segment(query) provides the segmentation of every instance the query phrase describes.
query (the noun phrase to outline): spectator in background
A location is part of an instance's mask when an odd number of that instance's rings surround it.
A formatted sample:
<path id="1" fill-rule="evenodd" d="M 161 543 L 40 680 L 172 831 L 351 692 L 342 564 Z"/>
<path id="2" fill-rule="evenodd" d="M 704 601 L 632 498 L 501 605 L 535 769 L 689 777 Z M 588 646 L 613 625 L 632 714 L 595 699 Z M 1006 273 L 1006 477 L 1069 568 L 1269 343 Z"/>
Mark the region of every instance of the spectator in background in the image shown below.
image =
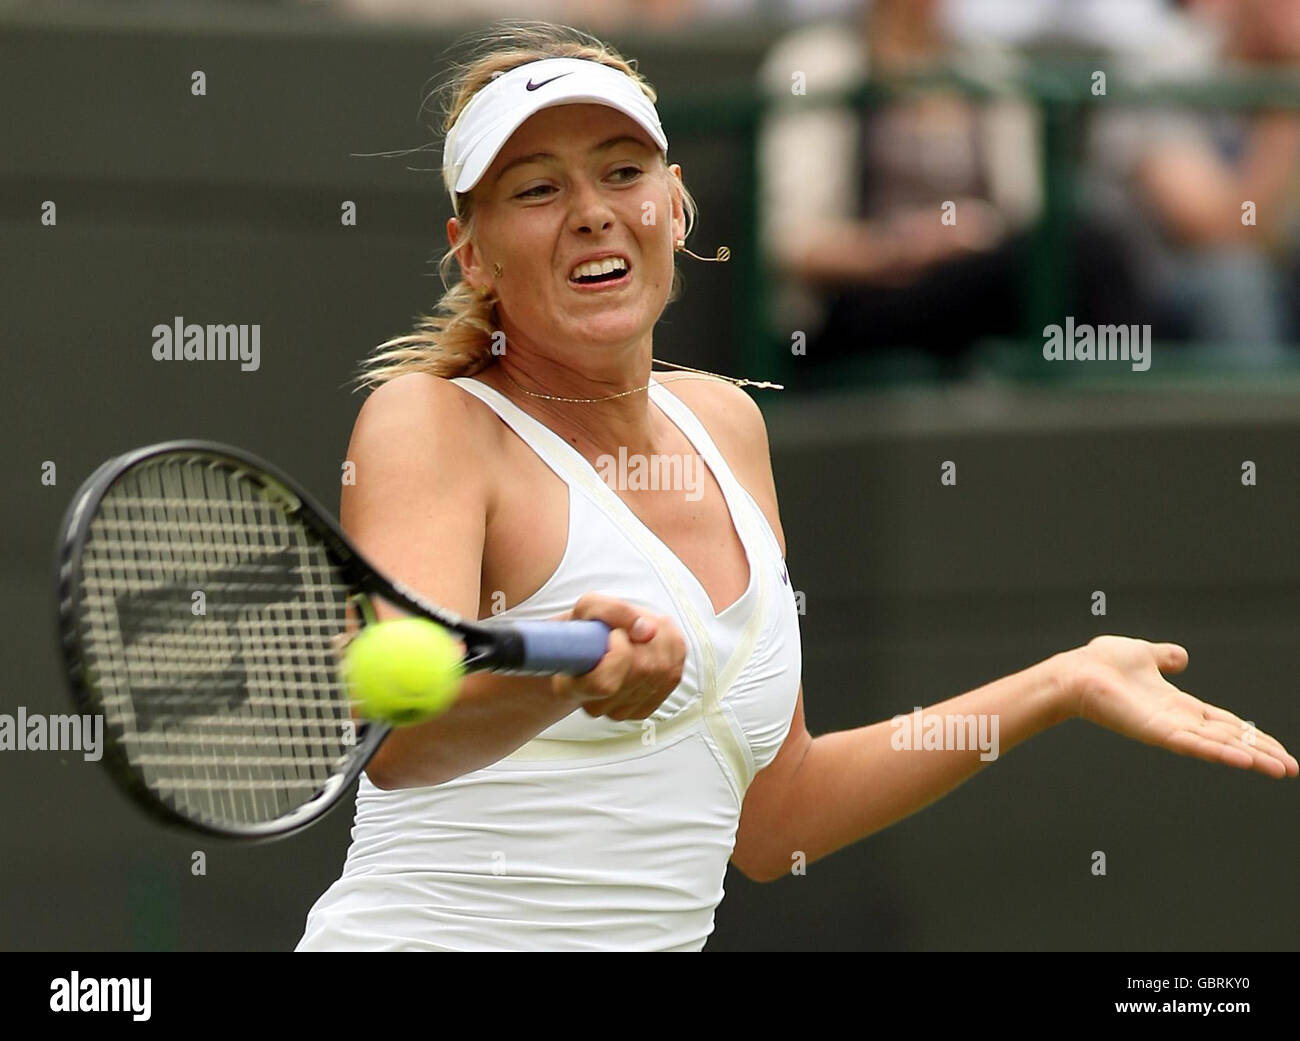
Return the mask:
<path id="1" fill-rule="evenodd" d="M 701 0 L 457 0 L 453 3 L 430 0 L 297 0 L 299 4 L 336 9 L 347 16 L 371 21 L 467 24 L 508 18 L 572 23 L 591 27 L 618 28 L 668 29 L 684 27 L 700 13 Z"/>
<path id="2" fill-rule="evenodd" d="M 1188 349 L 1197 358 L 1246 367 L 1269 367 L 1293 360 L 1284 344 L 1297 338 L 1284 277 L 1288 259 L 1295 257 L 1296 174 L 1300 159 L 1300 117 L 1292 110 L 1116 109 L 1094 120 L 1092 160 L 1102 176 L 1095 185 L 1093 205 L 1127 236 L 1155 306 L 1155 338 L 1185 338 L 1202 342 Z M 1162 47 L 1116 68 L 1129 82 L 1194 82 L 1247 65 L 1276 69 L 1294 68 L 1300 58 L 1300 0 L 1193 0 L 1182 5 L 1186 38 L 1200 46 Z M 1243 204 L 1253 204 L 1256 224 L 1243 223 Z"/>
<path id="3" fill-rule="evenodd" d="M 805 27 L 780 40 L 763 64 L 761 82 L 775 103 L 760 136 L 764 242 L 777 277 L 779 326 L 807 333 L 810 361 L 872 356 L 894 347 L 919 348 L 932 358 L 955 361 L 982 336 L 1019 336 L 1025 331 L 1021 289 L 1029 245 L 1025 230 L 1039 206 L 1038 150 L 1031 107 L 1003 92 L 999 100 L 976 103 L 950 92 L 909 93 L 862 109 L 817 107 L 792 92 L 793 76 L 803 74 L 808 95 L 946 66 L 994 87 L 1015 68 L 1006 53 L 973 46 L 955 50 L 944 33 L 937 0 L 875 0 L 853 26 L 831 23 Z M 1071 244 L 1073 266 L 1082 283 L 1073 313 L 1079 321 L 1131 322 L 1136 307 L 1115 248 L 1083 232 Z M 951 202 L 955 225 L 941 222 L 944 204 Z"/>
<path id="4" fill-rule="evenodd" d="M 946 0 L 946 21 L 954 37 L 960 40 L 979 39 L 996 40 L 1021 47 L 1075 48 L 1102 47 L 1117 51 L 1161 33 L 1168 22 L 1169 0 Z"/>

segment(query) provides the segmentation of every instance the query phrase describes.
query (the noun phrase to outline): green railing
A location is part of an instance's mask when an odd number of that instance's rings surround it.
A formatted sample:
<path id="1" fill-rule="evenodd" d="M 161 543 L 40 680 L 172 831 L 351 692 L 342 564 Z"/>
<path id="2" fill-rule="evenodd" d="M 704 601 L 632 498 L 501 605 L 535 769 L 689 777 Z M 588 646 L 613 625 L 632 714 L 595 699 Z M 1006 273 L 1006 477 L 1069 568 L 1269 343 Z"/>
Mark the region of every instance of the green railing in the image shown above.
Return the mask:
<path id="1" fill-rule="evenodd" d="M 978 102 L 1013 97 L 1037 107 L 1041 144 L 1041 209 L 1032 234 L 1031 254 L 1021 289 L 1025 306 L 1024 336 L 1040 341 L 1035 332 L 1066 314 L 1070 277 L 1070 251 L 1066 247 L 1077 212 L 1078 156 L 1084 120 L 1101 106 L 1176 107 L 1188 109 L 1300 108 L 1300 72 L 1245 71 L 1189 83 L 1136 84 L 1111 72 L 1103 59 L 1030 63 L 1014 77 L 991 81 L 947 71 L 885 82 L 865 82 L 847 90 L 778 98 L 753 90 L 709 95 L 660 105 L 665 119 L 682 136 L 735 135 L 749 161 L 742 165 L 736 186 L 740 209 L 740 243 L 732 258 L 739 263 L 735 303 L 740 344 L 737 360 L 745 372 L 779 377 L 791 370 L 788 333 L 774 328 L 768 304 L 774 272 L 760 250 L 761 190 L 757 143 L 764 114 L 777 107 L 858 107 L 917 91 L 954 90 Z M 1097 70 L 1106 72 L 1106 94 L 1093 94 L 1093 76 Z M 1008 376 L 1034 378 L 1010 365 Z"/>

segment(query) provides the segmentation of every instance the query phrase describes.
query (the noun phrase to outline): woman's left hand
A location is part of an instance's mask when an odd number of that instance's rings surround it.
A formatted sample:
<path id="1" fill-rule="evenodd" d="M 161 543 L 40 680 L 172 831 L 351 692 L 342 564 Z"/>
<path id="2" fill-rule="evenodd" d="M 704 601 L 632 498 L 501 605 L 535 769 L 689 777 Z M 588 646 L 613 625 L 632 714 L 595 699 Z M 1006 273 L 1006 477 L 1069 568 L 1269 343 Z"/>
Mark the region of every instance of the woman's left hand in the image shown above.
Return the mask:
<path id="1" fill-rule="evenodd" d="M 1066 653 L 1066 687 L 1075 715 L 1120 734 L 1180 754 L 1244 769 L 1257 770 L 1275 778 L 1298 775 L 1300 765 L 1277 740 L 1226 710 L 1199 700 L 1168 682 L 1162 674 L 1179 674 L 1187 667 L 1188 653 L 1181 645 L 1106 635 L 1095 638 L 1085 646 Z"/>

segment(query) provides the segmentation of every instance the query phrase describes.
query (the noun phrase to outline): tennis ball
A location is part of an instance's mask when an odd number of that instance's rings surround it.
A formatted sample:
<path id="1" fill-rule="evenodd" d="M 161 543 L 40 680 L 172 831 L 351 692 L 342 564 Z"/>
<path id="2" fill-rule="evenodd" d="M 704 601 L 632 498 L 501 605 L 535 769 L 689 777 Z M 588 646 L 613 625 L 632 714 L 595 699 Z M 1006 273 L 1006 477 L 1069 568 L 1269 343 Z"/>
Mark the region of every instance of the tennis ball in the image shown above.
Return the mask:
<path id="1" fill-rule="evenodd" d="M 411 617 L 380 622 L 364 628 L 348 646 L 343 663 L 344 680 L 362 716 L 394 725 L 408 725 L 427 720 L 444 712 L 456 698 L 463 675 L 460 646 L 445 629 L 426 619 Z"/>

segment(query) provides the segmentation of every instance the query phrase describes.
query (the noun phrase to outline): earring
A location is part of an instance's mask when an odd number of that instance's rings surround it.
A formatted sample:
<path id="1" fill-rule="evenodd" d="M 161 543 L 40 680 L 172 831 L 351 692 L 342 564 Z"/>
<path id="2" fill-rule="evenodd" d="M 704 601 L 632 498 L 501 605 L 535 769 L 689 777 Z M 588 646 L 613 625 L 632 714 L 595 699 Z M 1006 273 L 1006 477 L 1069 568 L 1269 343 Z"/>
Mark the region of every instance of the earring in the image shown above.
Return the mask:
<path id="1" fill-rule="evenodd" d="M 494 261 L 493 266 L 493 271 L 496 277 L 500 278 L 503 274 L 503 270 L 501 264 Z"/>

